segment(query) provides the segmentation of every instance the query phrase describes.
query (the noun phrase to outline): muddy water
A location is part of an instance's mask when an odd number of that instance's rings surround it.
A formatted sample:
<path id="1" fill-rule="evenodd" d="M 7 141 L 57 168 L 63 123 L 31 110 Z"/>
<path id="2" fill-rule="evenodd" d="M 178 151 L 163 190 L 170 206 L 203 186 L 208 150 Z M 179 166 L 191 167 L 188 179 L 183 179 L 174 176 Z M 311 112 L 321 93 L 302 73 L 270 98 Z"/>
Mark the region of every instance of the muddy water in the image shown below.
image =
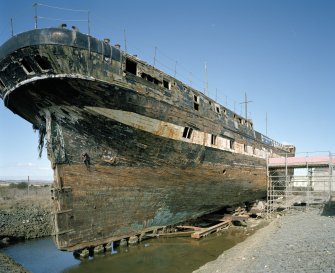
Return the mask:
<path id="1" fill-rule="evenodd" d="M 233 227 L 227 230 L 209 236 L 200 240 L 188 238 L 151 239 L 141 242 L 139 245 L 125 248 L 117 248 L 112 251 L 101 256 L 98 256 L 84 260 L 79 260 L 75 259 L 72 253 L 58 251 L 55 247 L 51 239 L 44 239 L 28 241 L 4 248 L 4 252 L 33 273 L 55 272 L 78 273 L 91 272 L 144 273 L 166 273 L 189 273 L 208 262 L 216 259 L 224 251 L 242 241 L 248 236 L 255 232 L 254 228 Z"/>

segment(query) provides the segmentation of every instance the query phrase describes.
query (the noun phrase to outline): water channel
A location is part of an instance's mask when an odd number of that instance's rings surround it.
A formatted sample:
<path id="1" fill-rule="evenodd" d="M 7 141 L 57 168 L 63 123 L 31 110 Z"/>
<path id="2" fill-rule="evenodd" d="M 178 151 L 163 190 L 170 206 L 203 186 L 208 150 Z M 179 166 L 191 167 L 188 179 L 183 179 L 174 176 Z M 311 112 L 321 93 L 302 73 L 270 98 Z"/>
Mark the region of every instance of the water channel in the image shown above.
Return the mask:
<path id="1" fill-rule="evenodd" d="M 255 232 L 255 228 L 232 227 L 199 240 L 188 238 L 171 238 L 165 239 L 161 238 L 146 240 L 135 246 L 131 246 L 124 248 L 119 247 L 103 255 L 88 258 L 84 260 L 78 260 L 69 252 L 64 252 L 57 250 L 51 238 L 32 240 L 26 241 L 8 246 L 2 249 L 4 252 L 33 273 L 85 273 L 91 272 L 144 273 L 172 273 L 190 273 L 206 263 L 215 259 L 224 251 L 230 248 L 243 240 L 250 235 Z"/>

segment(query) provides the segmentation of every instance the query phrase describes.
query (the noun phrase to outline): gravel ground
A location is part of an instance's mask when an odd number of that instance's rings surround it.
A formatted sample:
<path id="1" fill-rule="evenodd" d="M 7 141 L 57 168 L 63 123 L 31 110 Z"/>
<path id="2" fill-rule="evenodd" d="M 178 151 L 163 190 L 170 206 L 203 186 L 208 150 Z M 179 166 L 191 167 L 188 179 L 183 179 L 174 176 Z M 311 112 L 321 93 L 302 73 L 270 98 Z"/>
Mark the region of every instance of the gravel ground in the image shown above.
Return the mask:
<path id="1" fill-rule="evenodd" d="M 243 242 L 225 252 L 216 260 L 206 264 L 193 273 L 227 273 L 246 272 L 250 273 L 287 272 L 298 272 L 319 273 L 324 272 L 331 273 L 335 272 L 335 205 L 333 204 L 329 207 L 327 206 L 323 209 L 310 207 L 303 210 L 292 210 L 277 218 L 267 226 L 259 230 L 252 236 L 248 238 Z"/>
<path id="2" fill-rule="evenodd" d="M 20 189 L 8 187 L 0 187 L 0 249 L 1 251 L 1 246 L 12 243 L 18 240 L 38 238 L 50 235 L 52 230 L 51 223 L 51 214 L 50 191 L 49 187 L 37 188 L 32 188 L 28 191 L 24 189 Z M 0 251 L 0 273 L 22 273 L 29 272 L 17 263 Z"/>
<path id="3" fill-rule="evenodd" d="M 7 187 L 0 187 L 0 242 L 7 237 L 10 239 L 30 239 L 47 236 L 51 234 L 51 212 L 50 191 L 50 187 L 38 187 L 31 188 L 28 193 L 27 190 Z"/>
<path id="4" fill-rule="evenodd" d="M 31 271 L 28 271 L 21 266 L 12 259 L 0 251 L 0 273 L 28 273 Z"/>
<path id="5" fill-rule="evenodd" d="M 47 236 L 51 234 L 50 210 L 42 207 L 37 204 L 16 204 L 4 210 L 0 210 L 0 242 L 2 238 L 7 237 L 15 239 L 30 239 Z"/>

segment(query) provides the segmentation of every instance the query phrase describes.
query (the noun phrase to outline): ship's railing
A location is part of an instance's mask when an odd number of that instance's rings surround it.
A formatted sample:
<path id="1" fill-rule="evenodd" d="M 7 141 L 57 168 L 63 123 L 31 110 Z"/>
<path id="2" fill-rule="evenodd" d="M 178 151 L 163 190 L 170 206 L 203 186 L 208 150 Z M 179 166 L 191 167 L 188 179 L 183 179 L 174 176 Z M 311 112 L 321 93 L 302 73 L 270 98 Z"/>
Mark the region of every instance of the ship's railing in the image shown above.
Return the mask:
<path id="1" fill-rule="evenodd" d="M 38 12 L 38 7 L 41 7 L 53 9 L 58 9 L 62 11 L 78 12 L 80 13 L 87 14 L 87 18 L 78 20 L 65 20 L 69 22 L 87 22 L 88 28 L 88 35 L 77 33 L 76 46 L 79 47 L 87 48 L 91 51 L 100 53 L 107 52 L 105 49 L 108 45 L 102 41 L 91 37 L 90 34 L 90 14 L 88 10 L 80 10 L 63 8 L 52 6 L 37 3 L 33 5 L 35 12 L 35 29 L 39 27 L 39 20 L 47 19 L 48 20 L 58 20 L 58 19 L 41 16 Z M 168 56 L 157 47 L 155 47 L 155 50 L 153 68 L 160 69 L 154 64 L 158 63 L 166 69 L 173 71 L 173 78 L 177 79 L 177 75 L 182 78 L 190 80 L 189 88 L 198 92 L 204 95 L 204 97 L 210 98 L 207 87 L 203 93 L 200 88 L 193 86 L 196 79 L 202 84 L 206 85 L 206 81 L 201 79 L 184 67 L 180 63 Z M 215 99 L 212 100 L 227 109 L 235 109 L 232 112 L 242 119 L 242 109 L 239 116 L 235 110 L 236 101 L 226 96 L 222 97 L 218 96 L 216 91 Z M 290 151 L 285 145 L 273 140 L 266 136 L 261 134 L 261 140 L 264 144 L 287 151 Z M 179 71 L 180 67 L 187 75 L 192 75 L 193 80 Z M 71 39 L 69 39 L 61 42 L 73 45 Z M 122 53 L 128 54 L 125 44 L 125 50 L 118 48 Z M 168 59 L 172 63 L 169 65 L 164 65 Z M 58 43 L 62 41 L 47 41 L 49 42 Z M 66 33 L 66 28 L 62 30 Z M 248 119 L 244 120 L 248 124 Z M 234 104 L 229 103 L 233 100 Z M 112 52 L 111 48 L 108 52 Z M 178 65 L 178 72 L 177 69 L 177 64 Z M 31 39 L 29 41 L 31 44 Z M 13 29 L 12 34 L 13 36 Z"/>
<path id="2" fill-rule="evenodd" d="M 261 133 L 261 137 L 262 143 L 267 145 L 272 146 L 276 148 L 282 149 L 283 150 L 287 150 L 285 151 L 289 152 L 289 148 L 285 145 L 278 142 L 262 134 Z"/>
<path id="3" fill-rule="evenodd" d="M 216 95 L 214 100 L 227 109 L 234 109 L 233 113 L 238 113 L 235 110 L 235 106 L 239 100 L 218 92 L 219 88 L 209 90 L 207 80 L 190 70 L 178 60 L 175 59 L 163 51 L 157 46 L 155 46 L 153 62 L 148 61 L 148 64 L 152 64 L 155 68 L 165 71 L 174 78 L 181 81 L 205 96 L 210 97 Z M 83 29 L 87 28 L 85 47 L 87 46 L 90 51 L 95 51 L 96 47 L 95 45 L 96 41 L 91 36 L 91 28 L 90 30 L 91 17 L 95 20 L 102 20 L 96 16 L 92 17 L 89 10 L 83 9 L 74 9 L 38 3 L 33 3 L 34 21 L 34 28 L 36 29 L 49 28 L 50 22 L 57 22 L 58 25 L 65 25 L 68 23 L 74 23 Z M 143 53 L 143 55 L 147 55 L 147 53 L 136 47 L 136 43 L 128 43 L 126 37 L 126 31 L 124 28 L 124 39 L 125 41 L 123 53 L 127 53 L 133 55 L 132 51 L 134 51 L 138 54 Z M 7 34 L 15 35 L 12 23 L 10 28 L 7 32 Z M 22 32 L 22 28 L 18 33 L 16 28 L 15 30 L 16 34 Z M 242 119 L 242 107 L 239 115 Z M 15 22 L 15 17 L 10 19 Z M 211 91 L 211 96 L 208 94 Z"/>
<path id="4" fill-rule="evenodd" d="M 316 159 L 320 164 L 321 159 L 325 164 L 333 164 L 335 167 L 335 154 L 334 154 L 329 151 L 317 151 L 301 152 L 297 152 L 287 151 L 289 152 L 284 152 L 278 153 L 274 156 L 269 155 L 268 158 L 270 161 L 271 159 L 273 164 L 276 164 L 276 161 L 279 164 L 287 164 L 285 163 L 293 164 L 297 164 L 297 162 L 304 162 L 304 164 L 314 164 Z M 291 148 L 288 144 L 287 149 Z M 292 156 L 293 155 L 295 159 L 291 158 Z"/>
<path id="5" fill-rule="evenodd" d="M 90 10 L 73 9 L 61 7 L 53 6 L 40 3 L 34 3 L 33 6 L 35 14 L 34 18 L 35 22 L 35 29 L 39 28 L 38 27 L 38 21 L 39 19 L 43 19 L 57 21 L 62 21 L 65 19 L 52 18 L 38 15 L 38 7 L 42 7 L 54 10 L 59 10 L 64 13 L 64 12 L 68 12 L 83 13 L 87 16 L 85 19 L 66 19 L 67 22 L 83 22 L 87 23 L 87 29 L 89 37 L 90 35 Z"/>

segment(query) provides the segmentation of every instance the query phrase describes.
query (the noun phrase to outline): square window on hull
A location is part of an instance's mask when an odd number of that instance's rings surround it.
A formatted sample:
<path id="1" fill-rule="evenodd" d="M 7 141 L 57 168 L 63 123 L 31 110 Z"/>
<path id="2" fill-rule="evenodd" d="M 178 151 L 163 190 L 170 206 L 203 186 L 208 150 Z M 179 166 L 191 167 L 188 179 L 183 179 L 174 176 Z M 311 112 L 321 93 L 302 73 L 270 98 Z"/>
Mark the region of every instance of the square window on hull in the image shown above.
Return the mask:
<path id="1" fill-rule="evenodd" d="M 168 81 L 164 79 L 163 82 L 163 84 L 164 88 L 169 89 L 170 89 L 170 86 L 169 81 Z"/>
<path id="2" fill-rule="evenodd" d="M 22 59 L 21 62 L 22 65 L 24 69 L 27 73 L 28 74 L 32 73 L 33 71 L 33 70 L 30 64 L 26 59 Z"/>
<path id="3" fill-rule="evenodd" d="M 137 63 L 129 59 L 126 59 L 126 72 L 128 72 L 134 75 L 137 75 Z"/>
<path id="4" fill-rule="evenodd" d="M 49 63 L 46 57 L 44 56 L 37 55 L 34 57 L 37 63 L 40 67 L 43 70 L 47 70 L 51 68 Z"/>
<path id="5" fill-rule="evenodd" d="M 217 136 L 215 135 L 211 135 L 211 143 L 212 145 L 216 145 Z"/>
<path id="6" fill-rule="evenodd" d="M 199 109 L 199 104 L 195 102 L 194 103 L 194 108 L 197 112 Z"/>
<path id="7" fill-rule="evenodd" d="M 190 139 L 192 135 L 193 129 L 189 127 L 185 127 L 183 133 L 183 138 L 187 138 Z"/>

